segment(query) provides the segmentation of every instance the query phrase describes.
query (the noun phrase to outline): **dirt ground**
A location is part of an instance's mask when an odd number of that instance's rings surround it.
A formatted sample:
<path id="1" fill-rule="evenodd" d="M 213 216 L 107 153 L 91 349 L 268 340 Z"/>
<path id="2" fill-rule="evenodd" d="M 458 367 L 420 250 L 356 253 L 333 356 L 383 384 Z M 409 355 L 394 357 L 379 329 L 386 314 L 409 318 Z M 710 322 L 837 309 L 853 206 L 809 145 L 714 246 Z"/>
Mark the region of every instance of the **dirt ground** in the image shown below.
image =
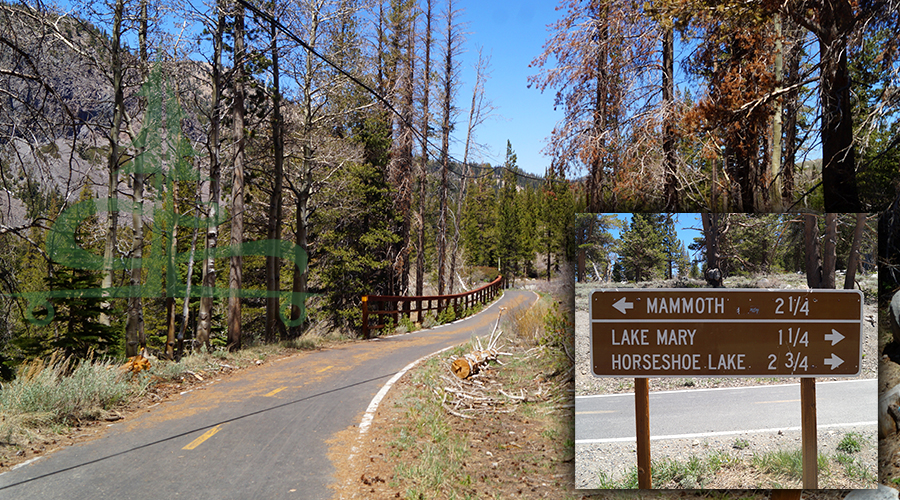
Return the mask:
<path id="1" fill-rule="evenodd" d="M 444 416 L 452 434 L 465 437 L 465 455 L 461 461 L 461 470 L 453 470 L 454 477 L 463 477 L 467 485 L 453 484 L 454 492 L 441 494 L 442 498 L 488 498 L 582 498 L 574 489 L 573 420 L 573 380 L 565 381 L 567 374 L 547 374 L 538 370 L 526 373 L 530 367 L 527 363 L 516 368 L 506 359 L 503 366 L 493 366 L 479 380 L 486 386 L 497 383 L 509 388 L 511 380 L 516 379 L 515 394 L 525 394 L 527 399 L 555 398 L 550 394 L 561 388 L 567 395 L 553 405 L 531 412 L 523 410 L 521 405 L 505 413 L 476 414 L 475 419 L 463 419 L 446 412 Z M 397 463 L 416 464 L 420 459 L 421 448 L 427 446 L 428 442 L 419 442 L 417 448 L 400 449 L 397 445 L 398 436 L 397 427 L 403 425 L 409 407 L 413 404 L 403 396 L 413 391 L 416 379 L 410 372 L 402 377 L 379 406 L 371 427 L 363 435 L 355 425 L 331 440 L 330 456 L 339 472 L 334 485 L 335 499 L 368 498 L 410 498 L 409 491 L 415 487 L 408 479 L 401 478 L 397 471 Z M 522 349 L 513 355 L 524 355 Z"/>

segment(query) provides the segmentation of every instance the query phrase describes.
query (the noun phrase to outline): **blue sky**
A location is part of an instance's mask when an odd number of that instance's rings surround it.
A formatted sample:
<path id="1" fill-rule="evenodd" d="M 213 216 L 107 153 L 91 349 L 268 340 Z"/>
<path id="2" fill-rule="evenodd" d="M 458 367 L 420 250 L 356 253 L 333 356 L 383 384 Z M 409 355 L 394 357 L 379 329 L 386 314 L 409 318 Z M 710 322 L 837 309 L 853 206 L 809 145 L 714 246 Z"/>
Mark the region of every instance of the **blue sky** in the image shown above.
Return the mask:
<path id="1" fill-rule="evenodd" d="M 494 118 L 487 120 L 476 132 L 475 140 L 486 147 L 483 155 L 470 155 L 470 161 L 486 162 L 496 166 L 504 163 L 507 139 L 517 154 L 518 166 L 528 173 L 543 175 L 550 164 L 550 158 L 542 153 L 552 129 L 563 113 L 553 111 L 554 92 L 543 93 L 537 90 L 527 88 L 527 78 L 537 72 L 528 66 L 532 60 L 541 54 L 543 45 L 548 36 L 547 26 L 561 15 L 555 9 L 557 2 L 544 0 L 494 1 L 456 0 L 453 5 L 459 11 L 458 22 L 463 23 L 466 36 L 460 63 L 460 75 L 462 83 L 458 91 L 456 105 L 459 109 L 451 147 L 451 155 L 462 161 L 465 142 L 465 134 L 475 75 L 474 65 L 481 47 L 485 56 L 491 56 L 491 75 L 485 86 L 488 98 L 496 107 Z M 435 30 L 443 29 L 440 18 L 446 9 L 445 0 L 433 0 L 436 14 Z M 69 10 L 85 4 L 79 1 L 57 0 L 62 9 Z M 440 33 L 436 31 L 433 51 L 439 50 Z M 181 20 L 170 19 L 180 27 Z M 190 0 L 198 6 L 202 0 Z M 129 40 L 130 46 L 137 43 Z"/>
<path id="2" fill-rule="evenodd" d="M 528 67 L 532 60 L 541 54 L 548 35 L 546 26 L 565 13 L 556 11 L 557 2 L 548 0 L 492 1 L 463 0 L 457 3 L 462 12 L 461 21 L 467 23 L 468 38 L 461 68 L 463 84 L 458 97 L 459 107 L 463 108 L 457 129 L 460 142 L 454 156 L 462 158 L 464 135 L 474 79 L 474 65 L 479 47 L 483 47 L 483 53 L 491 56 L 492 75 L 486 84 L 486 91 L 496 108 L 496 117 L 482 125 L 476 132 L 478 142 L 487 146 L 491 150 L 484 157 L 475 159 L 496 165 L 504 163 L 506 148 L 506 140 L 510 140 L 516 153 L 519 167 L 532 174 L 543 175 L 550 164 L 550 158 L 542 153 L 553 127 L 562 117 L 562 112 L 553 110 L 554 92 L 542 93 L 536 89 L 527 89 L 527 78 L 538 71 Z"/>

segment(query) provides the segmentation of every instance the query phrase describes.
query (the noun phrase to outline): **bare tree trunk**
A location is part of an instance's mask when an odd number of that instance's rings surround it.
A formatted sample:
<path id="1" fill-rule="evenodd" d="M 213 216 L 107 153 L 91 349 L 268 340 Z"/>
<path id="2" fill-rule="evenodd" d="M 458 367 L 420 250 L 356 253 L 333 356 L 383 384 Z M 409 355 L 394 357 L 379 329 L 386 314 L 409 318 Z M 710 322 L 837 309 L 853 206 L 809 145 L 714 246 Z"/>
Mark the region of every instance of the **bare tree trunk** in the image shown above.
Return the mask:
<path id="1" fill-rule="evenodd" d="M 608 81 L 608 62 L 607 41 L 609 36 L 608 7 L 604 6 L 595 21 L 599 23 L 598 38 L 597 74 L 595 91 L 593 140 L 595 141 L 593 156 L 590 163 L 590 171 L 587 182 L 587 211 L 591 213 L 598 213 L 603 211 L 601 205 L 603 174 L 603 161 L 604 137 L 608 123 L 607 89 Z"/>
<path id="2" fill-rule="evenodd" d="M 280 107 L 279 61 L 278 54 L 277 33 L 274 18 L 277 14 L 277 2 L 273 2 L 273 22 L 271 26 L 272 59 L 273 67 L 273 99 L 272 137 L 274 152 L 273 186 L 269 205 L 267 235 L 268 240 L 280 240 L 282 235 L 281 229 L 283 220 L 282 205 L 284 151 L 282 121 Z M 277 294 L 280 290 L 280 278 L 281 260 L 274 256 L 266 256 L 266 280 L 268 296 L 266 302 L 266 325 L 265 336 L 267 342 L 274 342 L 279 334 L 284 337 L 286 333 L 284 324 L 279 317 L 280 303 Z"/>
<path id="3" fill-rule="evenodd" d="M 784 206 L 789 206 L 793 203 L 794 189 L 794 171 L 796 160 L 797 144 L 797 118 L 801 104 L 798 100 L 799 89 L 793 89 L 784 96 L 784 121 L 783 125 L 784 133 L 782 175 L 783 179 L 782 186 L 782 196 Z M 792 86 L 799 83 L 801 58 L 803 51 L 803 30 L 793 20 L 785 20 L 786 35 L 790 45 L 785 63 L 787 74 L 786 86 Z"/>
<path id="4" fill-rule="evenodd" d="M 142 253 L 144 242 L 143 219 L 143 201 L 145 157 L 146 149 L 142 146 L 136 153 L 134 161 L 134 172 L 132 182 L 132 223 L 133 229 L 132 252 L 132 263 L 130 271 L 130 284 L 132 291 L 128 299 L 126 334 L 127 343 L 136 341 L 140 347 L 146 344 L 144 327 L 142 297 L 140 293 L 136 293 L 142 283 L 142 266 L 137 266 L 142 260 Z M 148 49 L 147 45 L 148 27 L 148 11 L 147 0 L 142 0 L 140 4 L 139 51 L 142 67 L 143 79 L 147 82 Z"/>
<path id="5" fill-rule="evenodd" d="M 831 289 L 835 288 L 836 247 L 837 239 L 837 214 L 832 212 L 825 213 L 825 234 L 823 264 L 823 273 L 822 288 L 826 288 Z"/>
<path id="6" fill-rule="evenodd" d="M 782 174 L 781 170 L 782 150 L 782 96 L 775 98 L 772 126 L 771 171 L 773 179 L 773 184 L 770 190 L 771 210 L 776 213 L 781 213 L 783 209 L 782 196 Z M 775 15 L 776 32 L 775 49 L 775 91 L 779 92 L 783 85 L 783 52 L 781 15 Z"/>
<path id="7" fill-rule="evenodd" d="M 218 0 L 216 5 L 218 20 L 214 38 L 214 52 L 212 70 L 212 105 L 207 146 L 210 158 L 210 182 L 206 232 L 206 252 L 204 258 L 202 284 L 203 289 L 199 307 L 196 340 L 200 346 L 205 345 L 208 351 L 211 349 L 210 338 L 214 300 L 213 290 L 216 284 L 216 275 L 214 251 L 218 243 L 219 206 L 221 202 L 220 171 L 220 129 L 222 94 L 221 60 L 225 22 L 225 14 L 223 0 Z"/>
<path id="8" fill-rule="evenodd" d="M 479 48 L 479 54 L 476 66 L 476 80 L 474 85 L 469 115 L 463 158 L 463 169 L 458 190 L 454 218 L 454 230 L 451 248 L 450 280 L 449 293 L 454 294 L 454 282 L 452 277 L 457 274 L 456 263 L 461 235 L 460 225 L 467 188 L 467 180 L 470 175 L 470 171 L 468 158 L 475 128 L 483 122 L 485 110 L 490 110 L 492 105 L 484 102 L 484 81 L 486 77 L 485 72 L 488 64 L 483 57 Z"/>
<path id="9" fill-rule="evenodd" d="M 176 315 L 175 298 L 174 294 L 175 286 L 174 280 L 176 276 L 177 234 L 178 229 L 176 217 L 172 217 L 168 252 L 166 254 L 167 263 L 166 282 L 167 340 L 165 350 L 166 359 L 174 360 L 174 353 L 176 341 Z M 171 209 L 173 214 L 178 214 L 178 204 L 177 183 L 170 182 L 172 205 Z"/>
<path id="10" fill-rule="evenodd" d="M 816 10 L 817 17 L 813 20 L 805 17 L 808 13 L 803 8 L 794 11 L 795 19 L 813 31 L 819 40 L 820 68 L 820 90 L 822 110 L 822 121 L 821 125 L 823 162 L 822 169 L 823 192 L 826 211 L 840 213 L 860 212 L 860 202 L 856 178 L 855 154 L 853 144 L 852 103 L 850 91 L 851 84 L 848 62 L 849 36 L 857 21 L 851 3 L 847 1 L 821 2 Z"/>
<path id="11" fill-rule="evenodd" d="M 714 288 L 721 287 L 724 276 L 720 268 L 719 259 L 719 247 L 718 242 L 720 214 L 716 213 L 702 213 L 702 220 L 703 230 L 705 239 L 707 264 L 706 279 L 710 286 Z"/>
<path id="12" fill-rule="evenodd" d="M 297 184 L 293 184 L 296 197 L 296 219 L 295 244 L 308 255 L 309 245 L 308 234 L 310 211 L 309 204 L 313 186 L 313 167 L 315 151 L 313 147 L 313 133 L 314 127 L 313 76 L 314 68 L 312 51 L 306 50 L 305 70 L 301 89 L 303 114 L 300 126 L 302 136 L 301 157 L 301 164 Z M 302 294 L 308 292 L 308 269 L 294 265 L 292 284 L 292 291 L 296 294 Z M 310 49 L 315 50 L 318 41 L 319 25 L 319 11 L 314 9 L 308 32 Z M 291 323 L 298 323 L 304 311 L 298 306 L 292 304 L 291 311 Z M 302 325 L 297 324 L 291 328 L 291 336 L 299 336 L 302 330 Z"/>
<path id="13" fill-rule="evenodd" d="M 182 323 L 176 338 L 175 360 L 180 360 L 183 355 L 184 349 L 184 339 L 190 316 L 190 303 L 192 283 L 192 277 L 199 230 L 199 225 L 194 226 L 191 242 L 190 251 L 185 281 L 186 285 L 182 313 Z M 195 203 L 195 209 L 199 214 L 201 201 L 198 182 L 198 190 Z"/>
<path id="14" fill-rule="evenodd" d="M 120 157 L 119 138 L 125 111 L 124 106 L 124 90 L 123 73 L 121 57 L 121 47 L 122 23 L 124 15 L 124 0 L 116 0 L 111 47 L 111 60 L 113 81 L 114 103 L 114 113 L 109 135 L 110 151 L 108 157 L 108 207 L 107 211 L 108 225 L 103 259 L 104 271 L 101 287 L 104 291 L 112 288 L 113 278 L 113 264 L 117 238 L 118 219 L 115 200 L 117 195 L 119 181 L 118 177 Z M 126 338 L 126 356 L 136 356 L 139 342 L 137 338 Z M 105 325 L 110 325 L 109 313 L 103 313 L 100 317 L 100 322 Z M 108 300 L 103 303 L 103 309 L 109 310 L 110 304 Z M 109 296 L 104 292 L 105 297 Z"/>
<path id="15" fill-rule="evenodd" d="M 448 0 L 446 20 L 446 46 L 445 44 L 442 107 L 442 125 L 441 176 L 440 199 L 438 262 L 438 295 L 444 295 L 446 281 L 445 272 L 447 245 L 447 220 L 449 182 L 448 178 L 449 166 L 449 137 L 450 131 L 454 81 L 455 29 L 453 22 L 454 13 L 452 0 Z"/>
<path id="16" fill-rule="evenodd" d="M 817 220 L 815 215 L 809 214 L 805 214 L 805 228 L 804 235 L 806 254 L 806 266 L 807 282 L 810 289 L 822 288 L 823 276 L 822 262 L 819 253 L 819 246 L 818 239 L 819 233 Z"/>
<path id="17" fill-rule="evenodd" d="M 676 168 L 674 118 L 674 38 L 672 27 L 666 27 L 663 38 L 663 59 L 662 86 L 664 113 L 663 136 L 663 147 L 665 178 L 665 191 L 666 207 L 665 212 L 679 212 L 676 185 Z"/>
<path id="18" fill-rule="evenodd" d="M 443 295 L 445 288 L 445 264 L 447 240 L 446 236 L 447 226 L 446 222 L 447 212 L 448 176 L 449 162 L 448 155 L 442 149 L 441 175 L 440 198 L 440 208 L 438 226 L 438 295 Z"/>
<path id="19" fill-rule="evenodd" d="M 866 223 L 867 213 L 857 213 L 853 240 L 847 266 L 844 285 L 844 289 L 853 289 L 855 286 L 855 275 L 859 266 L 859 252 Z"/>
<path id="20" fill-rule="evenodd" d="M 310 152 L 304 153 L 303 167 L 300 176 L 301 186 L 297 193 L 296 219 L 297 227 L 295 234 L 295 244 L 306 253 L 309 245 L 308 238 L 310 187 L 312 183 Z M 295 294 L 308 292 L 308 267 L 301 268 L 294 265 L 292 290 Z M 302 330 L 302 325 L 296 324 L 301 318 L 303 312 L 298 305 L 291 305 L 291 323 L 295 325 L 291 329 L 291 336 L 299 336 Z M 303 147 L 304 151 L 308 151 L 309 147 Z"/>
<path id="21" fill-rule="evenodd" d="M 411 244 L 411 227 L 413 148 L 414 140 L 411 126 L 413 118 L 413 109 L 415 101 L 415 24 L 413 15 L 411 9 L 404 11 L 401 17 L 407 25 L 397 27 L 401 32 L 404 47 L 398 47 L 398 56 L 403 57 L 401 62 L 403 74 L 400 84 L 400 100 L 402 117 L 397 120 L 398 130 L 397 157 L 392 163 L 393 180 L 397 190 L 397 208 L 402 217 L 400 231 L 400 247 L 394 268 L 395 280 L 398 285 L 397 295 L 407 295 L 409 288 L 409 256 Z M 405 57 L 401 54 L 405 48 Z"/>
<path id="22" fill-rule="evenodd" d="M 384 96 L 386 94 L 385 89 L 384 60 L 384 25 L 383 2 L 378 2 L 378 21 L 376 25 L 377 41 L 377 48 L 376 52 L 377 62 L 376 89 L 380 95 Z"/>
<path id="23" fill-rule="evenodd" d="M 422 296 L 424 292 L 425 256 L 426 193 L 428 161 L 429 156 L 428 149 L 428 140 L 431 114 L 429 101 L 431 82 L 432 8 L 432 0 L 428 0 L 425 15 L 426 25 L 424 51 L 424 67 L 422 71 L 423 86 L 422 91 L 422 117 L 420 146 L 422 158 L 419 172 L 418 237 L 416 272 L 416 283 L 415 296 Z"/>
<path id="24" fill-rule="evenodd" d="M 463 171 L 457 196 L 456 210 L 454 220 L 454 235 L 451 252 L 450 285 L 449 294 L 453 293 L 453 277 L 456 273 L 456 261 L 461 234 L 459 224 L 462 214 L 466 194 L 467 180 L 470 175 L 469 156 L 475 129 L 484 121 L 486 117 L 493 109 L 492 103 L 484 101 L 484 83 L 487 77 L 487 69 L 489 65 L 489 58 L 484 59 L 480 48 L 476 65 L 476 78 L 473 90 L 469 114 L 463 158 Z"/>
<path id="25" fill-rule="evenodd" d="M 235 91 L 233 107 L 233 114 L 236 151 L 234 159 L 234 178 L 232 190 L 232 202 L 231 246 L 234 250 L 230 262 L 228 313 L 228 349 L 233 351 L 241 348 L 241 303 L 239 294 L 242 282 L 242 257 L 240 249 L 243 241 L 244 181 L 245 146 L 244 121 L 244 70 L 245 58 L 243 6 L 237 6 L 234 25 Z"/>

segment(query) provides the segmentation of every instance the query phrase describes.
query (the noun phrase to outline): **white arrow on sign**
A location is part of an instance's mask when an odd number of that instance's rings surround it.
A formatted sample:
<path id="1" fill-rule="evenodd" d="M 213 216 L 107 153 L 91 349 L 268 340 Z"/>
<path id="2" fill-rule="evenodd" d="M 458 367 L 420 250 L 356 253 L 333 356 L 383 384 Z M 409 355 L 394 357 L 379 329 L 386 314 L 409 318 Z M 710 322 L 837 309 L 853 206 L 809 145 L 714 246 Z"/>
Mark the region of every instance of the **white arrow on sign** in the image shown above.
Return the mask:
<path id="1" fill-rule="evenodd" d="M 833 370 L 842 364 L 843 360 L 836 355 L 832 353 L 831 358 L 826 358 L 823 364 L 831 366 L 832 371 Z"/>
<path id="2" fill-rule="evenodd" d="M 836 330 L 832 329 L 832 334 L 825 334 L 824 338 L 827 341 L 831 341 L 833 346 L 835 345 L 845 338 L 845 337 Z"/>
<path id="3" fill-rule="evenodd" d="M 613 304 L 613 307 L 620 311 L 621 313 L 625 314 L 627 309 L 633 309 L 634 305 L 632 302 L 626 302 L 626 298 L 622 297 L 620 300 Z"/>

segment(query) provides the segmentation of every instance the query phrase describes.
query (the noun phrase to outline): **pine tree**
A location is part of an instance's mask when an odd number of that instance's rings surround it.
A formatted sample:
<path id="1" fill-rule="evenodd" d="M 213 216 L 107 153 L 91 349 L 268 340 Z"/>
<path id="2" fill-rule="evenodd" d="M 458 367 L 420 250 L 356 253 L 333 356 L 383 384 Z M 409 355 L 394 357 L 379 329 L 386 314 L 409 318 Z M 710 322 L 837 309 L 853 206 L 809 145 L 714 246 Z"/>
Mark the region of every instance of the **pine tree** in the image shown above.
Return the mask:
<path id="1" fill-rule="evenodd" d="M 497 247 L 501 273 L 508 279 L 512 279 L 519 272 L 519 256 L 517 250 L 520 237 L 520 232 L 516 201 L 517 186 L 516 181 L 517 158 L 510 141 L 507 141 L 505 167 L 500 188 L 497 193 Z"/>
<path id="2" fill-rule="evenodd" d="M 622 232 L 618 251 L 620 264 L 624 267 L 626 276 L 629 280 L 642 281 L 663 276 L 666 256 L 662 233 L 655 227 L 657 223 L 650 214 L 633 214 L 630 227 Z"/>
<path id="3" fill-rule="evenodd" d="M 536 193 L 529 184 L 524 190 L 520 191 L 517 197 L 517 211 L 519 215 L 519 227 L 518 258 L 523 264 L 522 272 L 527 276 L 537 275 L 533 265 L 535 254 L 537 248 L 538 232 L 537 225 L 539 214 L 539 207 Z"/>
<path id="4" fill-rule="evenodd" d="M 462 221 L 462 242 L 467 264 L 475 266 L 496 266 L 496 208 L 496 199 L 492 188 L 486 185 L 486 181 L 480 180 L 472 184 L 465 199 Z"/>
<path id="5" fill-rule="evenodd" d="M 72 357 L 84 360 L 92 355 L 111 356 L 121 353 L 122 334 L 118 327 L 103 324 L 101 317 L 107 311 L 102 298 L 90 295 L 87 290 L 99 288 L 102 279 L 98 272 L 67 268 L 61 266 L 54 271 L 53 275 L 44 279 L 47 289 L 66 293 L 62 296 L 49 299 L 53 309 L 53 320 L 50 325 L 39 330 L 40 335 L 20 338 L 16 342 L 29 358 L 43 357 L 54 351 L 59 351 L 63 358 Z"/>
<path id="6" fill-rule="evenodd" d="M 675 215 L 670 213 L 666 213 L 663 228 L 663 247 L 665 255 L 666 265 L 666 278 L 671 280 L 674 276 L 674 272 L 678 261 L 682 254 L 682 244 L 678 238 L 675 226 Z"/>
<path id="7" fill-rule="evenodd" d="M 358 328 L 361 324 L 359 297 L 363 295 L 387 295 L 393 274 L 391 254 L 393 247 L 401 240 L 394 230 L 399 219 L 393 208 L 393 196 L 383 170 L 371 164 L 351 164 L 340 172 L 332 195 L 340 202 L 316 212 L 315 221 L 318 227 L 326 228 L 317 236 L 315 276 L 321 287 L 323 304 L 320 310 L 325 319 L 340 327 Z"/>
<path id="8" fill-rule="evenodd" d="M 692 270 L 691 261 L 688 253 L 683 242 L 681 242 L 679 246 L 679 256 L 676 262 L 678 273 L 679 278 L 683 278 L 688 276 Z"/>

